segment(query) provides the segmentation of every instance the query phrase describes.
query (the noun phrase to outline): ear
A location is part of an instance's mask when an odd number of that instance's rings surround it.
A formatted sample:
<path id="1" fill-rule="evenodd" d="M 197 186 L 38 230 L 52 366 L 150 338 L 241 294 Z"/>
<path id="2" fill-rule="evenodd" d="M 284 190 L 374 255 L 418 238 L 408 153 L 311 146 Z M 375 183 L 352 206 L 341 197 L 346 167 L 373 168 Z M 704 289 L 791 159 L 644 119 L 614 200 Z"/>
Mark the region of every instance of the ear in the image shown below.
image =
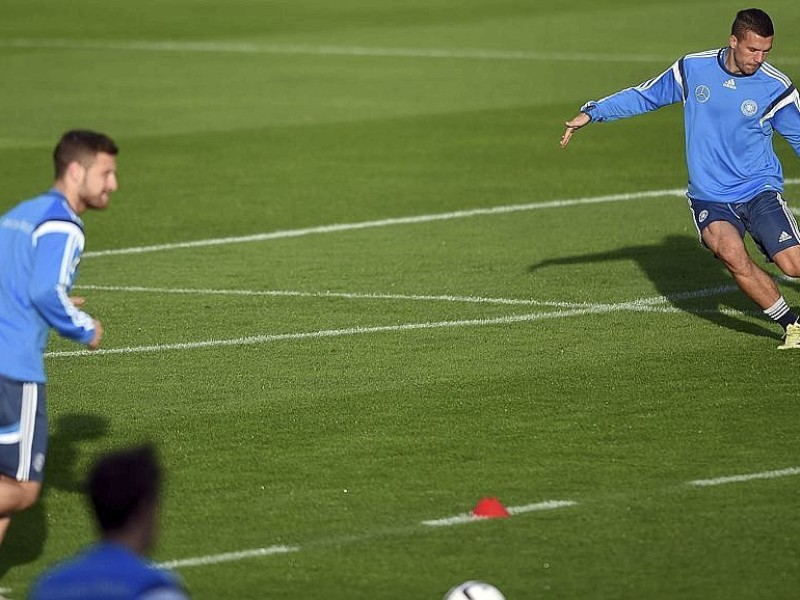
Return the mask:
<path id="1" fill-rule="evenodd" d="M 735 35 L 731 34 L 729 38 L 729 45 L 730 47 L 735 49 L 737 47 L 738 41 L 737 37 Z"/>
<path id="2" fill-rule="evenodd" d="M 66 174 L 66 178 L 70 181 L 76 183 L 80 182 L 83 178 L 86 170 L 78 161 L 72 161 L 67 167 Z"/>

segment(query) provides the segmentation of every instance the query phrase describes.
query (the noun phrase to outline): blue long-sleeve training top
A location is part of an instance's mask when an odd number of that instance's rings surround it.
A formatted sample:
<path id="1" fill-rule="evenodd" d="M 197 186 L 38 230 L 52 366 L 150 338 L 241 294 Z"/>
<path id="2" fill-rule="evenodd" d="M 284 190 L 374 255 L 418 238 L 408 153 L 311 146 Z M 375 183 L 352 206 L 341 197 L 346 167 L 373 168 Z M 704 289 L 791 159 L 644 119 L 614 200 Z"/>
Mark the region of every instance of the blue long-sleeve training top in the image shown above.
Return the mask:
<path id="1" fill-rule="evenodd" d="M 773 132 L 778 131 L 800 157 L 800 96 L 789 78 L 767 62 L 751 75 L 730 73 L 725 66 L 727 48 L 685 55 L 657 77 L 597 101 L 588 102 L 580 109 L 597 122 L 611 121 L 637 115 L 682 101 L 684 108 L 686 158 L 688 170 L 688 197 L 699 200 L 729 203 L 745 202 L 766 190 L 783 191 L 783 170 L 773 148 Z"/>
<path id="2" fill-rule="evenodd" d="M 21 203 L 0 218 L 0 374 L 8 378 L 25 382 L 45 382 L 44 353 L 50 328 L 55 329 L 59 335 L 86 344 L 93 338 L 95 328 L 93 320 L 88 314 L 76 308 L 69 298 L 85 241 L 82 222 L 61 193 L 53 189 L 42 195 Z"/>

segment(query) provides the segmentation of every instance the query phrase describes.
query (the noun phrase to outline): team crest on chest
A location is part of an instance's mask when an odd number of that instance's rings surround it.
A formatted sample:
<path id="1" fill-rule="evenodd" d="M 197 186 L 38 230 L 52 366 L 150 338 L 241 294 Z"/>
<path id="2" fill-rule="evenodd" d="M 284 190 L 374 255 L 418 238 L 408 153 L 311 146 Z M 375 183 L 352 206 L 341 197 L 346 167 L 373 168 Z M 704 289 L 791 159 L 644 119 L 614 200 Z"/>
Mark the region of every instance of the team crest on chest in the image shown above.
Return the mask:
<path id="1" fill-rule="evenodd" d="M 744 115 L 748 117 L 751 117 L 755 115 L 758 109 L 758 105 L 755 101 L 748 99 L 743 102 L 741 106 L 741 110 Z"/>
<path id="2" fill-rule="evenodd" d="M 705 85 L 698 85 L 695 90 L 695 97 L 699 103 L 705 103 L 710 99 L 711 91 L 709 87 Z"/>

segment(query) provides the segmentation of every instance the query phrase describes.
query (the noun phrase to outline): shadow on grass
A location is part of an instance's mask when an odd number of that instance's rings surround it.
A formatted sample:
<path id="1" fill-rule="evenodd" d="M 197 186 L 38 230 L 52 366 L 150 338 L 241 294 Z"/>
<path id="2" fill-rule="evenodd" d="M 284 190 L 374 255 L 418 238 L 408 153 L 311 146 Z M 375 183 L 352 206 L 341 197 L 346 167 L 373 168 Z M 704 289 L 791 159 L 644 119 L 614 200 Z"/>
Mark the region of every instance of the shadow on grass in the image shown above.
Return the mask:
<path id="1" fill-rule="evenodd" d="M 657 289 L 674 307 L 720 326 L 752 335 L 776 338 L 780 336 L 780 328 L 765 317 L 763 323 L 755 323 L 748 318 L 722 312 L 725 308 L 737 311 L 759 313 L 760 309 L 741 292 L 723 265 L 709 252 L 701 247 L 696 237 L 673 235 L 665 238 L 661 243 L 625 247 L 616 250 L 550 259 L 531 265 L 529 271 L 534 272 L 547 267 L 605 263 L 610 261 L 621 260 L 635 261 Z M 798 283 L 783 283 L 781 287 L 790 286 L 797 289 Z M 697 306 L 702 302 L 715 304 L 710 308 Z"/>
<path id="2" fill-rule="evenodd" d="M 56 489 L 76 493 L 83 493 L 83 473 L 78 472 L 79 443 L 99 438 L 105 435 L 108 429 L 108 421 L 103 417 L 92 414 L 67 414 L 59 416 L 51 426 L 51 432 L 49 439 L 44 483 L 40 500 L 31 508 L 14 516 L 0 552 L 0 582 L 12 567 L 33 562 L 41 556 L 48 533 L 46 512 L 48 489 Z"/>

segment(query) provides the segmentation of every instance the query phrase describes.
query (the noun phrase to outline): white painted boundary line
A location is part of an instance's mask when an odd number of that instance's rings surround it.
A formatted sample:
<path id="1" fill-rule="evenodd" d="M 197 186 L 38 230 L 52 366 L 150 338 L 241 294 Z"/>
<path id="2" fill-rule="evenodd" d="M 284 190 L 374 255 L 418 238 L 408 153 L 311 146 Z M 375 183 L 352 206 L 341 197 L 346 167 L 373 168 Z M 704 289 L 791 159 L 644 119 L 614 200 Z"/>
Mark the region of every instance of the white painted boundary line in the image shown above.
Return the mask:
<path id="1" fill-rule="evenodd" d="M 237 561 L 250 558 L 279 555 L 301 551 L 301 546 L 276 546 L 183 559 L 162 562 L 158 566 L 171 569 L 177 569 L 187 567 L 204 566 Z M 740 475 L 688 481 L 688 485 L 699 487 L 710 487 L 729 483 L 768 479 L 800 475 L 800 466 L 785 469 Z M 570 500 L 551 500 L 519 506 L 505 507 L 510 515 L 578 506 L 578 502 Z M 426 527 L 445 527 L 490 520 L 485 517 L 478 517 L 470 513 L 465 513 L 444 518 L 420 521 L 419 525 Z"/>
<path id="2" fill-rule="evenodd" d="M 246 559 L 300 552 L 303 548 L 297 545 L 287 546 L 282 545 L 255 549 L 217 554 L 191 558 L 166 561 L 158 564 L 160 568 L 175 569 L 190 567 L 205 566 L 238 561 Z M 515 507 L 507 507 L 507 511 L 512 515 L 522 514 L 537 511 L 550 510 L 577 505 L 577 502 L 566 500 L 559 500 L 555 501 L 547 501 Z M 470 515 L 459 515 L 459 516 L 442 519 L 421 521 L 419 524 L 423 526 L 447 526 L 470 522 L 488 520 L 484 517 L 477 517 Z"/>
<path id="3" fill-rule="evenodd" d="M 569 500 L 555 500 L 553 501 L 545 501 L 537 503 L 513 507 L 506 507 L 507 512 L 511 515 L 514 515 L 537 511 L 550 510 L 578 505 L 577 502 Z M 471 513 L 465 513 L 449 517 L 432 520 L 426 520 L 421 522 L 422 525 L 434 527 L 450 526 L 488 520 L 487 517 L 476 516 Z"/>
<path id="4" fill-rule="evenodd" d="M 545 301 L 530 299 L 499 298 L 445 295 L 398 294 L 343 292 L 308 292 L 288 290 L 238 290 L 199 288 L 174 288 L 128 286 L 78 285 L 77 290 L 161 294 L 255 297 L 329 298 L 357 300 L 389 300 L 483 304 L 522 306 L 537 306 L 563 308 L 592 308 L 600 305 L 595 303 L 581 302 Z M 635 304 L 638 310 L 645 310 L 645 306 L 651 306 L 670 302 L 722 295 L 739 289 L 736 285 L 730 284 L 660 296 L 640 299 L 621 304 Z M 761 314 L 758 310 L 752 314 Z"/>
<path id="5" fill-rule="evenodd" d="M 566 507 L 574 506 L 578 504 L 577 502 L 569 500 L 557 500 L 555 501 L 547 501 L 536 503 L 519 506 L 506 507 L 506 510 L 512 515 L 522 514 L 544 510 L 548 510 Z"/>
<path id="6" fill-rule="evenodd" d="M 362 222 L 318 226 L 305 228 L 223 238 L 216 238 L 184 242 L 98 251 L 83 253 L 84 258 L 145 253 L 159 251 L 265 241 L 298 237 L 317 234 L 325 234 L 393 226 L 426 223 L 481 216 L 505 214 L 517 212 L 624 201 L 629 201 L 670 196 L 685 196 L 685 189 L 671 189 L 618 194 L 571 199 L 473 209 L 441 213 L 392 218 Z"/>
<path id="7" fill-rule="evenodd" d="M 685 197 L 685 189 L 665 189 L 657 190 L 531 203 L 472 209 L 442 213 L 392 218 L 362 222 L 327 225 L 223 238 L 216 238 L 183 242 L 97 251 L 84 253 L 83 258 L 136 254 L 162 251 L 284 239 L 319 234 L 325 234 L 393 226 L 426 223 L 481 216 L 488 216 L 544 209 L 561 208 L 576 206 L 657 198 L 668 196 Z M 800 179 L 788 179 L 784 182 L 788 185 L 800 183 Z M 793 212 L 800 214 L 800 209 L 792 208 Z"/>
<path id="8" fill-rule="evenodd" d="M 447 295 L 434 295 L 332 292 L 328 291 L 320 292 L 307 292 L 287 290 L 239 290 L 188 288 L 169 288 L 130 286 L 79 285 L 75 287 L 83 290 L 120 292 L 166 294 L 238 296 L 243 297 L 287 297 L 310 298 L 327 298 L 361 300 L 397 300 L 506 305 L 523 306 L 542 306 L 566 308 L 576 308 L 593 306 L 589 303 L 577 303 L 520 299 L 479 297 Z"/>
<path id="9" fill-rule="evenodd" d="M 706 487 L 763 479 L 772 479 L 784 477 L 800 475 L 800 467 L 794 467 L 785 469 L 738 475 L 721 477 L 710 479 L 696 480 L 688 482 L 690 485 L 698 487 Z"/>
<path id="10" fill-rule="evenodd" d="M 445 295 L 398 294 L 343 292 L 309 292 L 286 290 L 245 290 L 198 288 L 174 288 L 130 286 L 77 285 L 75 289 L 100 291 L 163 294 L 210 295 L 256 297 L 281 297 L 363 299 L 465 303 L 558 307 L 563 308 L 592 308 L 600 305 L 595 303 L 581 302 L 547 301 L 528 299 L 498 298 Z M 622 303 L 624 305 L 649 306 L 676 301 L 716 296 L 739 290 L 738 285 L 728 284 L 662 296 L 644 298 Z M 758 310 L 753 314 L 761 314 Z"/>
<path id="11" fill-rule="evenodd" d="M 249 558 L 268 556 L 299 552 L 301 548 L 298 546 L 272 546 L 270 547 L 211 555 L 200 557 L 168 561 L 158 564 L 159 567 L 170 569 L 211 565 L 227 562 L 234 562 Z"/>
<path id="12" fill-rule="evenodd" d="M 48 358 L 134 354 L 231 346 L 260 345 L 274 342 L 329 338 L 365 334 L 462 327 L 469 326 L 504 325 L 518 323 L 628 310 L 642 312 L 683 313 L 682 309 L 669 306 L 656 306 L 669 300 L 663 296 L 654 297 L 614 304 L 591 304 L 583 307 L 537 313 L 488 318 L 433 322 L 412 323 L 367 327 L 357 327 L 282 334 L 258 335 L 231 339 L 159 344 L 144 346 L 89 350 L 57 351 L 44 353 Z M 735 290 L 735 286 L 722 286 L 681 294 L 681 298 L 699 298 Z"/>
<path id="13" fill-rule="evenodd" d="M 329 338 L 365 334 L 462 327 L 467 326 L 502 325 L 556 318 L 593 314 L 622 310 L 621 305 L 596 305 L 586 309 L 578 309 L 481 319 L 429 322 L 367 327 L 356 327 L 296 333 L 261 335 L 230 339 L 168 344 L 162 344 L 134 347 L 103 349 L 93 351 L 85 350 L 48 352 L 44 356 L 51 357 L 98 356 L 124 354 L 134 354 L 180 350 L 189 350 L 214 347 L 257 345 L 283 341 L 293 341 Z M 642 310 L 655 310 L 650 307 L 642 307 Z"/>

